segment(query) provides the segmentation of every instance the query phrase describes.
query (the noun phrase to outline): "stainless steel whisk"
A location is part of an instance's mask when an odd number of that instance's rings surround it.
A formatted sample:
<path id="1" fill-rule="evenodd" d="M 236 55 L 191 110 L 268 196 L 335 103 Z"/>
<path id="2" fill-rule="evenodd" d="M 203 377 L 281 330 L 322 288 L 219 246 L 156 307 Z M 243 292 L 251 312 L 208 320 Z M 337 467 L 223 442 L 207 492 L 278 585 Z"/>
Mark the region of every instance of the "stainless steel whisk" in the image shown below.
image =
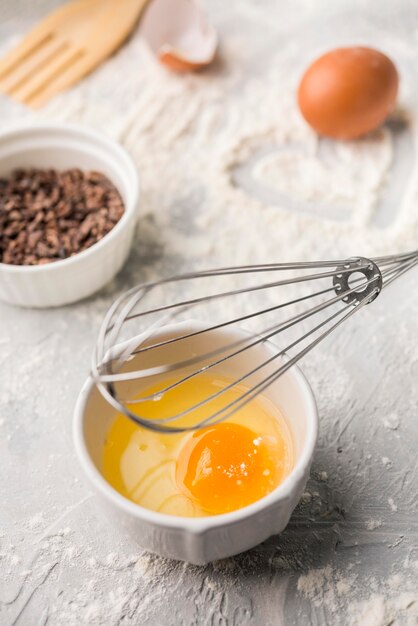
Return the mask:
<path id="1" fill-rule="evenodd" d="M 257 265 L 223 268 L 186 274 L 134 287 L 119 297 L 110 308 L 102 323 L 93 357 L 92 375 L 100 392 L 113 407 L 144 427 L 161 432 L 182 432 L 205 427 L 225 419 L 262 392 L 359 309 L 371 302 L 394 280 L 418 264 L 418 251 L 370 259 L 361 257 L 332 261 Z M 228 384 L 176 414 L 154 419 L 141 415 L 141 403 L 160 399 L 162 395 L 185 383 L 210 371 L 217 372 L 220 368 L 229 373 L 230 380 Z M 273 338 L 282 338 L 285 332 L 300 329 L 298 335 L 269 354 L 257 352 L 264 343 Z M 245 353 L 254 355 L 254 365 L 232 377 L 229 370 Z M 210 280 L 223 281 L 234 280 L 234 289 L 217 288 L 200 296 L 195 293 Z M 258 325 L 253 333 L 230 333 L 230 329 L 244 323 Z M 233 298 L 231 317 L 217 319 L 223 312 L 222 302 L 229 304 Z M 199 323 L 185 323 L 191 311 L 202 310 Z M 193 423 L 193 412 L 206 406 L 209 413 Z M 294 289 L 301 284 L 309 286 L 308 293 L 295 297 Z M 177 298 L 192 284 L 194 297 Z M 222 400 L 231 388 L 236 392 L 233 401 Z M 281 320 L 276 317 L 294 307 L 295 313 Z M 265 272 L 276 279 L 263 282 L 257 278 Z M 255 307 L 254 302 L 263 300 L 261 296 L 266 296 L 268 306 Z M 241 285 L 240 281 L 255 277 L 257 282 Z M 161 383 L 157 391 L 148 391 L 155 381 Z M 278 295 L 291 289 L 290 297 L 285 299 Z M 300 307 L 310 301 L 314 305 L 305 310 Z M 133 325 L 138 323 L 140 332 L 133 331 Z"/>

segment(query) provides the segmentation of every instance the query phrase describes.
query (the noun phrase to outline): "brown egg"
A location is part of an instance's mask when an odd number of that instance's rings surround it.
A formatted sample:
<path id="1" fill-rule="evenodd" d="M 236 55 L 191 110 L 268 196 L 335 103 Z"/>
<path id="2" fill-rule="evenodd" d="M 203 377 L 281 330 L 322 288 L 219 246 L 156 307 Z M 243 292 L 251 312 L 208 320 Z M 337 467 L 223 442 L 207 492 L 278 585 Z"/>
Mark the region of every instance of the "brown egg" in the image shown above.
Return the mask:
<path id="1" fill-rule="evenodd" d="M 301 112 L 305 119 L 319 134 L 338 139 L 354 139 L 378 127 L 393 109 L 396 101 L 399 79 L 395 65 L 388 57 L 376 50 L 364 47 L 348 47 L 333 50 L 320 57 L 307 69 L 300 83 L 298 93 L 298 101 Z"/>

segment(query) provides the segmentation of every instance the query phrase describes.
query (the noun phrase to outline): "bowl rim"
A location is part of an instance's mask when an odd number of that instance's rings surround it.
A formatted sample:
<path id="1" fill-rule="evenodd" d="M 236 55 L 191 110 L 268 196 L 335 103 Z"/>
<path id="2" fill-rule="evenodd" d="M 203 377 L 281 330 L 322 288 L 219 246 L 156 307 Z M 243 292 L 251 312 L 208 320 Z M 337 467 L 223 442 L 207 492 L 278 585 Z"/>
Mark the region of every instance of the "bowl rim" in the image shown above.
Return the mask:
<path id="1" fill-rule="evenodd" d="M 116 161 L 122 164 L 129 177 L 129 184 L 126 188 L 126 204 L 124 201 L 124 212 L 122 216 L 110 231 L 101 239 L 88 248 L 69 257 L 43 265 L 17 265 L 0 262 L 0 271 L 12 274 L 29 272 L 33 274 L 59 271 L 61 268 L 69 266 L 94 255 L 96 251 L 107 245 L 110 240 L 118 235 L 134 218 L 139 203 L 140 193 L 140 177 L 134 161 L 128 152 L 121 144 L 100 132 L 80 124 L 65 122 L 35 122 L 31 123 L 20 124 L 0 132 L 0 144 L 27 136 L 44 134 L 46 138 L 53 136 L 57 137 L 61 133 L 80 137 L 92 146 L 99 144 L 106 149 L 106 155 L 109 161 Z M 66 149 L 65 138 L 63 139 L 63 148 Z M 120 194 L 119 186 L 115 185 Z"/>
<path id="2" fill-rule="evenodd" d="M 75 446 L 76 454 L 85 473 L 97 491 L 115 507 L 136 518 L 147 522 L 160 528 L 175 529 L 196 535 L 201 535 L 211 530 L 239 522 L 257 515 L 280 502 L 290 499 L 301 478 L 305 475 L 307 469 L 310 465 L 317 441 L 319 424 L 317 405 L 313 391 L 307 379 L 298 365 L 294 364 L 285 372 L 293 377 L 302 395 L 306 407 L 307 423 L 306 441 L 296 463 L 286 478 L 271 492 L 262 498 L 251 504 L 231 512 L 217 515 L 194 518 L 171 515 L 150 510 L 127 499 L 110 485 L 93 463 L 85 442 L 83 428 L 84 424 L 85 408 L 89 395 L 94 385 L 94 381 L 90 374 L 80 392 L 75 405 L 73 420 L 73 441 Z M 277 346 L 268 339 L 262 346 L 277 351 Z M 288 355 L 284 354 L 282 358 L 289 359 Z M 240 332 L 248 332 L 241 328 Z"/>

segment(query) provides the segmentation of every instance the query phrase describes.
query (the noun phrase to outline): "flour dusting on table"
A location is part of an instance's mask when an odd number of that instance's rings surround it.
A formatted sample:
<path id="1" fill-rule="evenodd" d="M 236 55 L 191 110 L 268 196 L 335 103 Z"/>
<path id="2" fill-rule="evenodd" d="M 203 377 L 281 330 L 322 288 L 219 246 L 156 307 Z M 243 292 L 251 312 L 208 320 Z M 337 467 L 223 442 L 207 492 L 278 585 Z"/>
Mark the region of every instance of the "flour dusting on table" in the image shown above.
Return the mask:
<path id="1" fill-rule="evenodd" d="M 3 367 L 0 394 L 0 461 L 5 464 L 0 496 L 8 511 L 0 516 L 0 621 L 7 625 L 146 624 L 150 626 L 201 624 L 268 626 L 307 624 L 342 626 L 411 626 L 417 623 L 418 540 L 415 521 L 418 498 L 416 472 L 418 350 L 416 345 L 418 294 L 412 272 L 302 364 L 318 398 L 321 432 L 310 482 L 285 532 L 241 556 L 199 568 L 143 553 L 106 520 L 81 479 L 71 443 L 70 425 L 73 402 L 88 370 L 95 332 L 108 306 L 119 293 L 137 283 L 185 270 L 224 265 L 395 253 L 418 247 L 418 162 L 416 158 L 418 97 L 416 59 L 417 37 L 408 0 L 402 0 L 406 16 L 397 7 L 379 5 L 379 16 L 363 2 L 361 15 L 348 2 L 316 4 L 305 0 L 289 3 L 214 0 L 206 5 L 221 34 L 221 59 L 212 69 L 198 75 L 174 76 L 157 65 L 136 36 L 92 76 L 36 114 L 4 99 L 0 102 L 0 128 L 32 120 L 67 120 L 98 128 L 124 144 L 140 168 L 142 195 L 137 235 L 130 261 L 117 279 L 93 299 L 56 311 L 1 310 L 0 344 Z M 302 67 L 324 48 L 359 39 L 383 47 L 399 65 L 402 78 L 401 107 L 389 124 L 360 142 L 339 143 L 318 139 L 302 120 L 294 105 L 294 92 Z M 18 2 L 29 11 L 27 24 L 7 7 L 14 19 L 1 25 L 1 46 L 5 51 L 51 2 Z"/>

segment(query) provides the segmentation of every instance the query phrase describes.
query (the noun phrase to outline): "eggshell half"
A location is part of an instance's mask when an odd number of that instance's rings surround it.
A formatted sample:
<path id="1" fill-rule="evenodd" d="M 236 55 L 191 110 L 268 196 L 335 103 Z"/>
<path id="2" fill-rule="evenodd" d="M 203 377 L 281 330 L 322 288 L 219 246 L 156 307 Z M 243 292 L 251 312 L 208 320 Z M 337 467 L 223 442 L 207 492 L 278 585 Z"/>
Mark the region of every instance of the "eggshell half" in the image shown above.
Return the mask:
<path id="1" fill-rule="evenodd" d="M 140 31 L 151 50 L 162 63 L 172 70 L 179 72 L 197 70 L 206 66 L 213 60 L 217 46 L 217 33 L 209 23 L 203 11 L 194 0 L 152 0 L 149 5 L 141 21 Z"/>

